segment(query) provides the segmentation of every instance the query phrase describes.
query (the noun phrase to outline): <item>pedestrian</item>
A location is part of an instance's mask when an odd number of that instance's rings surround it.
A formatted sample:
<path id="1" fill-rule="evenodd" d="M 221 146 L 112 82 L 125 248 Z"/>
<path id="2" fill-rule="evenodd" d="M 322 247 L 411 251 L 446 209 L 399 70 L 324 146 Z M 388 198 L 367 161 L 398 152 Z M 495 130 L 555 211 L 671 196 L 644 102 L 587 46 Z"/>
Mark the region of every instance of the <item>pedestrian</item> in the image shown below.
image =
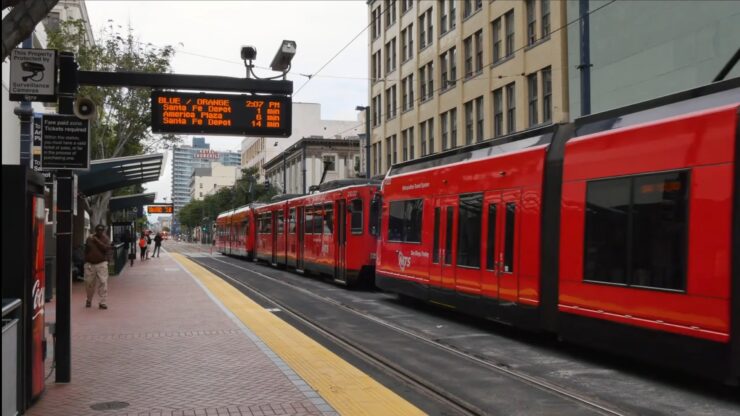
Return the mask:
<path id="1" fill-rule="evenodd" d="M 158 258 L 161 250 L 162 243 L 163 237 L 162 239 L 161 233 L 157 232 L 154 239 L 155 245 L 154 250 L 152 256 L 154 257 L 155 253 Z"/>
<path id="2" fill-rule="evenodd" d="M 100 224 L 95 227 L 95 233 L 87 238 L 85 249 L 85 256 L 84 275 L 86 287 L 86 308 L 91 307 L 96 285 L 98 286 L 99 306 L 100 309 L 108 309 L 107 302 L 108 261 L 112 256 L 112 249 L 111 242 L 105 234 L 105 226 Z"/>
<path id="3" fill-rule="evenodd" d="M 151 232 L 152 231 L 148 231 L 146 234 L 147 243 L 146 252 L 146 257 L 148 260 L 149 256 L 150 247 L 152 240 L 150 236 Z"/>
<path id="4" fill-rule="evenodd" d="M 124 243 L 124 250 L 127 254 L 128 258 L 130 261 L 130 266 L 133 266 L 135 258 L 135 250 L 133 246 L 133 237 L 131 232 L 128 228 L 123 233 L 121 241 Z"/>
<path id="5" fill-rule="evenodd" d="M 146 260 L 147 241 L 145 235 L 142 231 L 138 244 L 140 248 L 140 260 Z"/>

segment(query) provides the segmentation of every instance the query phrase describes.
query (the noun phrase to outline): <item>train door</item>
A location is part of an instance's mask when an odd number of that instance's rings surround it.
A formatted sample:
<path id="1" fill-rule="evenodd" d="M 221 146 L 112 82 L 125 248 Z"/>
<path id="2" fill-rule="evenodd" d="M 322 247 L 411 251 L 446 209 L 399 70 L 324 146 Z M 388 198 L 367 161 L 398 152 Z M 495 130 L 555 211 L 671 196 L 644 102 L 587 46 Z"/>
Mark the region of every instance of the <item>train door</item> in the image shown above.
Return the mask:
<path id="1" fill-rule="evenodd" d="M 297 232 L 296 236 L 297 240 L 296 247 L 296 269 L 301 270 L 304 268 L 304 245 L 305 217 L 305 207 L 299 206 L 297 213 Z"/>
<path id="2" fill-rule="evenodd" d="M 335 221 L 337 234 L 336 240 L 335 263 L 335 271 L 334 275 L 336 280 L 346 282 L 347 277 L 346 272 L 346 219 L 346 201 L 343 199 L 338 199 L 335 211 L 336 213 Z"/>
<path id="3" fill-rule="evenodd" d="M 500 300 L 516 302 L 518 298 L 519 280 L 518 253 L 520 213 L 520 204 L 521 192 L 517 190 L 503 190 L 500 195 L 500 201 L 497 205 L 496 212 L 498 218 L 496 234 L 498 234 L 498 247 L 494 252 L 497 258 L 498 288 L 498 296 Z"/>
<path id="4" fill-rule="evenodd" d="M 481 293 L 485 296 L 495 299 L 499 299 L 499 282 L 500 278 L 499 267 L 499 252 L 503 243 L 503 217 L 502 213 L 504 205 L 500 191 L 485 193 L 484 199 L 483 220 L 484 221 L 482 238 L 485 254 L 482 266 Z"/>
<path id="5" fill-rule="evenodd" d="M 434 235 L 432 259 L 432 267 L 430 271 L 430 284 L 438 287 L 447 288 L 454 290 L 455 284 L 454 256 L 455 248 L 455 225 L 456 209 L 458 202 L 457 196 L 437 198 L 434 205 Z"/>
<path id="6" fill-rule="evenodd" d="M 273 211 L 271 216 L 272 224 L 272 230 L 271 237 L 272 241 L 271 248 L 271 263 L 276 266 L 277 263 L 278 240 L 279 236 L 279 224 L 280 220 L 279 215 L 279 211 Z"/>

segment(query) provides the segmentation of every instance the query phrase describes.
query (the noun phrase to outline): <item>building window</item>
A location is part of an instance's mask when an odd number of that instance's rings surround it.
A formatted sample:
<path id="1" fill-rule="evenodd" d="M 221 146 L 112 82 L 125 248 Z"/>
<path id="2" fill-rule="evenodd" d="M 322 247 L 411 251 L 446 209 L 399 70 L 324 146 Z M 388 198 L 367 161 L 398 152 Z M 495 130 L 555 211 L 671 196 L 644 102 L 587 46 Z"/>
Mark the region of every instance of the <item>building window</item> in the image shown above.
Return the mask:
<path id="1" fill-rule="evenodd" d="M 677 290 L 685 290 L 688 223 L 688 198 L 689 172 L 681 171 L 593 181 L 587 181 L 584 250 L 584 280 L 622 285 Z"/>
<path id="2" fill-rule="evenodd" d="M 397 61 L 396 60 L 396 38 L 393 38 L 385 45 L 386 63 L 385 73 L 387 74 L 395 70 Z"/>
<path id="3" fill-rule="evenodd" d="M 423 213 L 423 199 L 415 199 L 417 200 L 397 201 L 393 201 L 389 203 L 389 212 L 388 233 L 387 237 L 388 241 L 398 242 L 421 243 L 421 229 Z"/>
<path id="4" fill-rule="evenodd" d="M 430 8 L 422 14 L 419 18 L 419 46 L 420 50 L 432 44 L 433 38 L 433 27 L 432 12 L 432 8 Z"/>
<path id="5" fill-rule="evenodd" d="M 402 0 L 401 4 L 402 12 L 403 13 L 404 13 L 409 10 L 413 7 L 413 0 Z"/>
<path id="6" fill-rule="evenodd" d="M 463 40 L 464 54 L 464 70 L 465 78 L 470 78 L 473 74 L 473 37 L 471 36 Z"/>
<path id="7" fill-rule="evenodd" d="M 386 90 L 386 119 L 388 120 L 394 118 L 396 115 L 396 86 L 394 85 Z"/>
<path id="8" fill-rule="evenodd" d="M 445 90 L 454 87 L 456 84 L 456 47 L 452 47 L 440 56 L 441 74 L 441 81 L 442 89 Z"/>
<path id="9" fill-rule="evenodd" d="M 541 37 L 544 38 L 548 37 L 550 34 L 550 0 L 541 0 Z"/>
<path id="10" fill-rule="evenodd" d="M 494 137 L 498 137 L 503 135 L 503 88 L 499 88 L 493 91 L 493 123 Z"/>
<path id="11" fill-rule="evenodd" d="M 448 111 L 449 116 L 450 130 L 450 148 L 455 148 L 457 145 L 457 110 L 458 109 L 454 108 Z"/>
<path id="12" fill-rule="evenodd" d="M 448 30 L 448 20 L 449 16 L 448 11 L 446 5 L 448 0 L 439 0 L 440 26 L 440 35 L 445 34 Z"/>
<path id="13" fill-rule="evenodd" d="M 492 36 L 493 52 L 492 50 L 493 58 L 493 63 L 496 63 L 502 59 L 501 52 L 502 52 L 501 45 L 502 47 L 501 36 L 501 18 L 497 18 L 492 24 Z"/>
<path id="14" fill-rule="evenodd" d="M 395 134 L 391 136 L 392 158 L 392 163 L 395 164 L 398 162 L 397 157 L 397 137 Z"/>
<path id="15" fill-rule="evenodd" d="M 392 165 L 392 137 L 387 137 L 386 140 L 386 156 L 387 168 L 390 168 Z"/>
<path id="16" fill-rule="evenodd" d="M 427 149 L 429 155 L 435 153 L 434 130 L 434 120 L 435 119 L 431 118 L 422 123 L 422 126 L 425 126 L 427 131 L 428 146 Z"/>
<path id="17" fill-rule="evenodd" d="M 504 15 L 505 23 L 506 36 L 505 41 L 505 47 L 506 57 L 512 56 L 514 53 L 514 14 L 513 9 Z"/>
<path id="18" fill-rule="evenodd" d="M 411 59 L 414 53 L 413 44 L 413 24 L 409 24 L 402 32 L 401 36 L 402 38 L 402 58 L 404 62 Z"/>
<path id="19" fill-rule="evenodd" d="M 535 0 L 526 0 L 527 29 L 527 44 L 530 45 L 534 44 L 537 40 L 536 29 L 536 19 Z"/>
<path id="20" fill-rule="evenodd" d="M 433 62 L 430 61 L 429 63 L 423 66 L 419 69 L 420 87 L 420 97 L 421 101 L 425 101 L 432 98 L 434 90 L 433 75 Z"/>
<path id="21" fill-rule="evenodd" d="M 372 82 L 377 82 L 381 78 L 382 74 L 382 64 L 381 51 L 379 50 L 372 55 L 372 61 L 371 74 Z"/>
<path id="22" fill-rule="evenodd" d="M 441 147 L 442 151 L 446 151 L 448 147 L 449 135 L 449 126 L 447 113 L 442 113 L 440 116 L 441 140 Z"/>
<path id="23" fill-rule="evenodd" d="M 468 101 L 470 102 L 465 103 L 464 107 L 465 115 L 465 144 L 468 145 L 473 143 L 473 101 Z"/>
<path id="24" fill-rule="evenodd" d="M 199 186 L 200 189 L 204 188 L 203 187 L 203 183 L 200 183 Z"/>
<path id="25" fill-rule="evenodd" d="M 551 68 L 547 67 L 541 71 L 542 75 L 543 106 L 543 122 L 551 122 L 552 118 L 552 91 L 551 72 Z"/>
<path id="26" fill-rule="evenodd" d="M 325 166 L 326 171 L 330 172 L 334 172 L 336 169 L 335 170 L 336 164 L 336 157 L 332 155 L 325 155 L 322 157 L 324 168 Z"/>
<path id="27" fill-rule="evenodd" d="M 372 104 L 373 110 L 373 125 L 378 127 L 381 123 L 382 106 L 381 101 L 381 97 L 382 96 L 378 95 L 373 98 Z"/>
<path id="28" fill-rule="evenodd" d="M 483 33 L 481 29 L 474 34 L 475 59 L 475 70 L 476 74 L 482 72 L 483 66 Z"/>
<path id="29" fill-rule="evenodd" d="M 403 100 L 402 104 L 403 106 L 403 111 L 411 110 L 414 106 L 414 86 L 413 73 L 402 80 Z"/>
<path id="30" fill-rule="evenodd" d="M 414 155 L 413 151 L 414 147 L 414 129 L 415 128 L 411 127 L 402 131 L 402 161 L 405 161 L 414 159 Z"/>
<path id="31" fill-rule="evenodd" d="M 372 11 L 372 39 L 376 39 L 380 36 L 381 30 L 380 15 L 381 17 L 381 9 L 382 8 L 378 7 Z"/>
<path id="32" fill-rule="evenodd" d="M 507 107 L 507 132 L 512 133 L 516 131 L 516 100 L 515 83 L 511 83 L 505 86 L 506 93 Z"/>
<path id="33" fill-rule="evenodd" d="M 483 200 L 483 194 L 474 194 L 470 195 L 461 195 L 459 198 L 458 223 L 457 246 L 457 265 L 478 268 L 480 267 L 481 242 L 482 210 Z"/>
<path id="34" fill-rule="evenodd" d="M 484 105 L 483 96 L 479 96 L 475 101 L 475 109 L 476 117 L 475 132 L 477 141 L 481 141 L 484 140 Z"/>
<path id="35" fill-rule="evenodd" d="M 420 144 L 421 152 L 420 156 L 422 157 L 426 156 L 427 152 L 426 134 L 426 130 L 424 127 L 424 123 L 421 123 L 419 126 L 420 140 Z"/>
<path id="36" fill-rule="evenodd" d="M 538 103 L 537 72 L 532 74 L 528 75 L 527 79 L 528 83 L 529 125 L 530 127 L 538 124 Z"/>
<path id="37" fill-rule="evenodd" d="M 396 13 L 396 0 L 387 0 L 386 12 L 385 27 L 387 29 L 395 23 L 397 14 Z"/>

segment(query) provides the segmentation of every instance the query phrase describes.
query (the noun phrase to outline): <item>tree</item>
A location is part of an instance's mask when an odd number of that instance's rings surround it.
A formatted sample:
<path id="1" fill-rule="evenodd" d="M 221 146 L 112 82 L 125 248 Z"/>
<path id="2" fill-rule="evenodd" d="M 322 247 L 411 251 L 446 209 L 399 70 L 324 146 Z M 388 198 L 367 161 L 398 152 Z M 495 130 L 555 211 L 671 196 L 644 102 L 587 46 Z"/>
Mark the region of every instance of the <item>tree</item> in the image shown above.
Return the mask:
<path id="1" fill-rule="evenodd" d="M 9 7 L 14 7 L 2 20 L 2 62 L 8 57 L 13 49 L 24 40 L 31 36 L 37 24 L 46 17 L 59 0 L 2 0 L 2 8 L 3 10 Z"/>
<path id="2" fill-rule="evenodd" d="M 163 226 L 162 229 L 163 232 L 168 232 L 168 234 L 171 230 L 170 231 L 170 227 L 167 226 Z"/>
<path id="3" fill-rule="evenodd" d="M 91 123 L 91 155 L 93 160 L 150 153 L 159 148 L 168 146 L 179 141 L 179 137 L 172 135 L 153 136 L 150 127 L 150 89 L 140 88 L 98 87 L 84 86 L 80 88 L 79 95 L 88 97 L 94 101 L 97 107 L 97 120 Z M 68 20 L 60 23 L 59 30 L 48 34 L 48 48 L 75 52 L 81 70 L 109 72 L 125 71 L 130 72 L 165 73 L 171 70 L 170 61 L 174 54 L 174 50 L 172 46 L 157 47 L 139 42 L 135 37 L 131 27 L 122 35 L 114 27 L 112 22 L 104 29 L 98 38 L 98 43 L 93 45 L 87 43 L 85 27 L 83 20 Z M 90 206 L 91 223 L 96 224 L 103 222 L 112 192 L 105 192 L 91 197 Z M 141 186 L 128 189 L 117 190 L 117 195 L 140 191 Z"/>

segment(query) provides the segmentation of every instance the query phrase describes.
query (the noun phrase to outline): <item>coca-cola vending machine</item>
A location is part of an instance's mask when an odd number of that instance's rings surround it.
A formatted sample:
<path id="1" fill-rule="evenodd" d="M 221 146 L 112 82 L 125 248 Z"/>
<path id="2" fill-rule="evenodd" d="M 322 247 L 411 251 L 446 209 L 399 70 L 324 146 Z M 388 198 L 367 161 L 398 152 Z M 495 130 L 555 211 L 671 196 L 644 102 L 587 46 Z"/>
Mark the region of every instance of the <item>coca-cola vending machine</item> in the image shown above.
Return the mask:
<path id="1" fill-rule="evenodd" d="M 46 281 L 45 276 L 45 255 L 44 244 L 46 220 L 44 194 L 44 179 L 42 175 L 32 171 L 25 166 L 3 165 L 2 170 L 2 231 L 2 298 L 16 298 L 22 300 L 18 348 L 18 370 L 17 385 L 19 410 L 23 412 L 44 391 L 44 362 L 46 354 L 44 289 Z"/>

